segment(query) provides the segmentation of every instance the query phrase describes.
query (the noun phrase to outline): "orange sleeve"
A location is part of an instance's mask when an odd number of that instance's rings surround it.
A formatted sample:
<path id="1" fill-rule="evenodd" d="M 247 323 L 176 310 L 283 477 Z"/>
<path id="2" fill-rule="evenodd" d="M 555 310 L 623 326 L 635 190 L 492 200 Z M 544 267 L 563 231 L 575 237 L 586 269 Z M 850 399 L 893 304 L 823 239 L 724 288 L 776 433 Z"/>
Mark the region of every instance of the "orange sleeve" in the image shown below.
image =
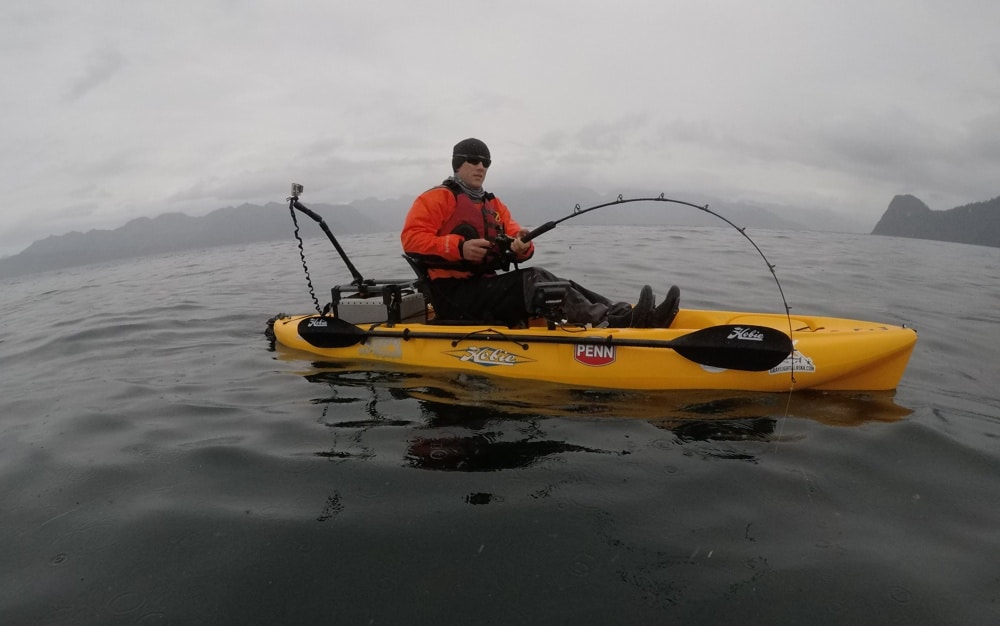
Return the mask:
<path id="1" fill-rule="evenodd" d="M 417 197 L 407 214 L 401 234 L 401 241 L 404 252 L 416 254 L 437 256 L 449 261 L 461 261 L 459 243 L 464 239 L 460 235 L 452 234 L 441 236 L 437 234 L 442 225 L 449 219 L 455 207 L 454 194 L 446 188 L 433 188 Z"/>

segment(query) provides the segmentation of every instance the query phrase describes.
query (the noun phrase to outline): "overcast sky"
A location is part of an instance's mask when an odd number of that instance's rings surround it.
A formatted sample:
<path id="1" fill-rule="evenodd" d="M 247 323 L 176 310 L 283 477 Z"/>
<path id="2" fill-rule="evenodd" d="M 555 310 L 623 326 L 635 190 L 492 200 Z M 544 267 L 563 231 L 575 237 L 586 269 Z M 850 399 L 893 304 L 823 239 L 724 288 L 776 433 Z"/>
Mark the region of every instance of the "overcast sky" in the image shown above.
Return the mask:
<path id="1" fill-rule="evenodd" d="M 304 184 L 311 202 L 336 202 L 371 197 L 408 199 L 450 174 L 450 147 L 461 138 L 477 135 L 490 145 L 495 161 L 486 185 L 502 197 L 505 185 L 585 184 L 602 193 L 640 185 L 652 191 L 697 190 L 722 198 L 832 209 L 876 222 L 895 193 L 913 193 L 937 210 L 1000 196 L 1000 3 L 995 0 L 689 0 L 507 0 L 496 2 L 425 0 L 169 0 L 24 1 L 0 4 L 0 66 L 2 77 L 0 254 L 10 254 L 49 234 L 119 227 L 131 218 L 177 210 L 196 216 L 224 206 L 284 200 L 291 180 Z"/>

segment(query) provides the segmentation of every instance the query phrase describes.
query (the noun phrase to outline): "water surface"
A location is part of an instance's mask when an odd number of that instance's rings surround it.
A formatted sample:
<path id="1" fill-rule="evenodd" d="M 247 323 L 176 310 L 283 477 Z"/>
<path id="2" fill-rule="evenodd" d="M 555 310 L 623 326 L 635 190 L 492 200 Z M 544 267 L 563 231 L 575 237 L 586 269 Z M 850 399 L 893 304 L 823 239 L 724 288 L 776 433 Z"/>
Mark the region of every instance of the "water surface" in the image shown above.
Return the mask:
<path id="1" fill-rule="evenodd" d="M 991 624 L 1000 619 L 1000 465 L 999 334 L 1000 249 L 862 235 L 762 231 L 751 234 L 773 264 L 792 311 L 912 325 L 920 332 L 916 350 L 898 391 L 886 394 L 617 393 L 414 371 L 370 371 L 343 363 L 321 363 L 270 346 L 261 331 L 275 312 L 309 312 L 312 306 L 294 241 L 221 248 L 34 275 L 0 282 L 0 487 L 3 499 L 0 547 L 0 614 L 10 624 L 251 623 L 431 624 L 652 623 L 790 623 Z M 615 298 L 632 299 L 649 282 L 660 297 L 675 282 L 686 307 L 782 311 L 781 295 L 764 262 L 739 234 L 727 229 L 563 226 L 539 238 L 535 262 Z M 365 277 L 408 276 L 392 233 L 340 238 Z M 310 274 L 322 301 L 331 285 L 351 281 L 331 246 L 318 240 L 306 242 Z"/>

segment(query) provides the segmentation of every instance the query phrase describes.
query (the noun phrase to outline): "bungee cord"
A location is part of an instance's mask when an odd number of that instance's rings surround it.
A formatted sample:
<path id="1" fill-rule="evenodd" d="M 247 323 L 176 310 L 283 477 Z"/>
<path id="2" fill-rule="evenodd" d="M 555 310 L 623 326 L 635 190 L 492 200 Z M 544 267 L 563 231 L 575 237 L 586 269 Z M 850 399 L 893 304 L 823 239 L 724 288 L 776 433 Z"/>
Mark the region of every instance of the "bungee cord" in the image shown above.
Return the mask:
<path id="1" fill-rule="evenodd" d="M 304 271 L 309 293 L 316 309 L 320 316 L 325 315 L 316 295 L 305 256 L 304 243 L 300 234 L 300 230 L 295 211 L 293 206 L 289 206 L 289 211 L 294 225 L 294 229 L 293 233 L 297 241 L 298 245 L 299 254 Z"/>

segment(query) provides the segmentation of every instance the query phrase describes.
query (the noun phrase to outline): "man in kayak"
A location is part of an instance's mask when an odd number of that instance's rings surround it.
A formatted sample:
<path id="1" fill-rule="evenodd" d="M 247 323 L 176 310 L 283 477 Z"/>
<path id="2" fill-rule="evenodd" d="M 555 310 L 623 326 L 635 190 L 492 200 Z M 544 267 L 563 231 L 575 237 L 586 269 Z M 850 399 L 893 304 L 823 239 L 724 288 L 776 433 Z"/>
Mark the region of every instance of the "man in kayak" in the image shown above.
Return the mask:
<path id="1" fill-rule="evenodd" d="M 491 160 L 489 148 L 481 140 L 468 137 L 454 146 L 452 158 L 453 176 L 417 197 L 407 215 L 401 235 L 402 246 L 407 255 L 426 266 L 432 303 L 438 320 L 500 322 L 516 327 L 532 316 L 530 300 L 536 284 L 548 282 L 569 282 L 561 313 L 567 322 L 612 327 L 668 327 L 678 309 L 678 289 L 672 286 L 665 301 L 657 308 L 650 285 L 643 286 L 636 306 L 623 302 L 614 302 L 571 281 L 566 281 L 541 268 L 526 268 L 498 274 L 498 270 L 508 269 L 510 262 L 527 261 L 534 254 L 534 243 L 521 240 L 529 231 L 518 224 L 500 199 L 483 189 L 483 185 Z"/>

